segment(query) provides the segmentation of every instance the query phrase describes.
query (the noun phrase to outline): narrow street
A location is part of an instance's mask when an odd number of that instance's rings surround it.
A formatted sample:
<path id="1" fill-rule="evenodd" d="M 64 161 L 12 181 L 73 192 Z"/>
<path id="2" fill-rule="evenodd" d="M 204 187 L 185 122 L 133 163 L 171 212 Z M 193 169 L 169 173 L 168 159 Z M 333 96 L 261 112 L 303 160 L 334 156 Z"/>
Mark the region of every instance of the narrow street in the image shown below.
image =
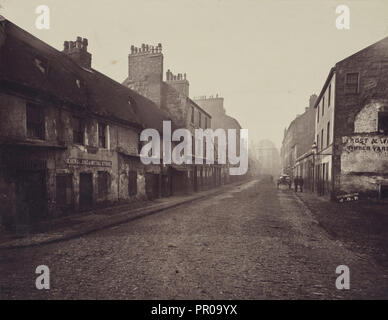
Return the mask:
<path id="1" fill-rule="evenodd" d="M 53 299 L 255 299 L 311 299 L 388 298 L 388 273 L 369 256 L 353 252 L 344 243 L 330 237 L 313 218 L 307 208 L 291 190 L 277 190 L 273 184 L 254 181 L 244 184 L 226 193 L 164 211 L 79 238 L 42 246 L 0 251 L 0 298 Z M 46 265 L 50 268 L 51 290 L 35 290 L 35 268 L 39 265 Z M 350 290 L 339 290 L 335 288 L 336 270 L 337 265 L 347 265 L 350 270 Z"/>

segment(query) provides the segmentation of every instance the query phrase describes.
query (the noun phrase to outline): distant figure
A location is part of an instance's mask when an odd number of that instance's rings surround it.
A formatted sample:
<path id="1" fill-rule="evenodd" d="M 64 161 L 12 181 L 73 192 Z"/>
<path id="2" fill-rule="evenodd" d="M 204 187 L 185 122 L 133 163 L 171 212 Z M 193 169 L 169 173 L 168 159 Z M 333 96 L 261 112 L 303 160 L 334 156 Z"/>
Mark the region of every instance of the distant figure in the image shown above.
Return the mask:
<path id="1" fill-rule="evenodd" d="M 295 176 L 294 181 L 294 189 L 296 193 L 298 189 L 298 187 L 299 181 L 298 176 Z"/>
<path id="2" fill-rule="evenodd" d="M 303 192 L 303 182 L 304 184 L 303 177 L 301 176 L 299 176 L 298 182 L 300 187 L 300 191 Z"/>

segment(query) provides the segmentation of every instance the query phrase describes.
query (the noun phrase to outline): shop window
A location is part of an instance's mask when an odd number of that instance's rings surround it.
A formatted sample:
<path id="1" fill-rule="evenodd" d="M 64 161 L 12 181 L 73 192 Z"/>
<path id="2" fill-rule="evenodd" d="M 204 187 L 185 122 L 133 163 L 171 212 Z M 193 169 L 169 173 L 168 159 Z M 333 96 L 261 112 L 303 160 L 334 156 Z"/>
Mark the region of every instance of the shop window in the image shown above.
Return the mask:
<path id="1" fill-rule="evenodd" d="M 43 108 L 40 106 L 34 104 L 28 103 L 26 107 L 26 114 L 27 132 L 27 136 L 31 138 L 37 138 L 43 140 L 44 140 L 45 132 L 45 124 Z"/>
<path id="2" fill-rule="evenodd" d="M 99 171 L 98 174 L 98 196 L 100 199 L 104 199 L 107 197 L 109 188 L 109 173 L 104 171 Z"/>
<path id="3" fill-rule="evenodd" d="M 135 171 L 131 171 L 129 172 L 128 183 L 128 190 L 129 196 L 135 196 L 137 193 L 137 172 Z"/>
<path id="4" fill-rule="evenodd" d="M 73 143 L 77 144 L 84 145 L 84 133 L 85 127 L 84 120 L 80 118 L 74 117 L 73 120 Z"/>

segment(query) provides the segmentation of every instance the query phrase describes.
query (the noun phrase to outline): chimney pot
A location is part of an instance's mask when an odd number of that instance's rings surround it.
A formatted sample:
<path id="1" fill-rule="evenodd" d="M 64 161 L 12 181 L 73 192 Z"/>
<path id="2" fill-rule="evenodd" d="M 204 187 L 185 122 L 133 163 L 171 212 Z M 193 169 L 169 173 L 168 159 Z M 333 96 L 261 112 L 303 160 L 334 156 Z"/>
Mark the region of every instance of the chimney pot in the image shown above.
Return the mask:
<path id="1" fill-rule="evenodd" d="M 69 41 L 64 41 L 64 50 L 65 52 L 69 50 Z"/>

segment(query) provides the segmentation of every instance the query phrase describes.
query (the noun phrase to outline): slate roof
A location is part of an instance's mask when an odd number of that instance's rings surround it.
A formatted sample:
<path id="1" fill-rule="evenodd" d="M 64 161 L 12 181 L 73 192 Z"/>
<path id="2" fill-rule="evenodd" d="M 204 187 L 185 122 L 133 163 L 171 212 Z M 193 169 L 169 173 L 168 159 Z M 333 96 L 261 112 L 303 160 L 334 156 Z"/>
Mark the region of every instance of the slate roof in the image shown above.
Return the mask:
<path id="1" fill-rule="evenodd" d="M 85 109 L 95 114 L 139 127 L 162 129 L 162 120 L 169 120 L 169 117 L 150 100 L 140 95 L 94 69 L 87 69 L 80 66 L 63 52 L 59 51 L 20 28 L 11 22 L 0 16 L 0 85 L 11 89 L 56 103 L 69 104 L 77 108 Z"/>

